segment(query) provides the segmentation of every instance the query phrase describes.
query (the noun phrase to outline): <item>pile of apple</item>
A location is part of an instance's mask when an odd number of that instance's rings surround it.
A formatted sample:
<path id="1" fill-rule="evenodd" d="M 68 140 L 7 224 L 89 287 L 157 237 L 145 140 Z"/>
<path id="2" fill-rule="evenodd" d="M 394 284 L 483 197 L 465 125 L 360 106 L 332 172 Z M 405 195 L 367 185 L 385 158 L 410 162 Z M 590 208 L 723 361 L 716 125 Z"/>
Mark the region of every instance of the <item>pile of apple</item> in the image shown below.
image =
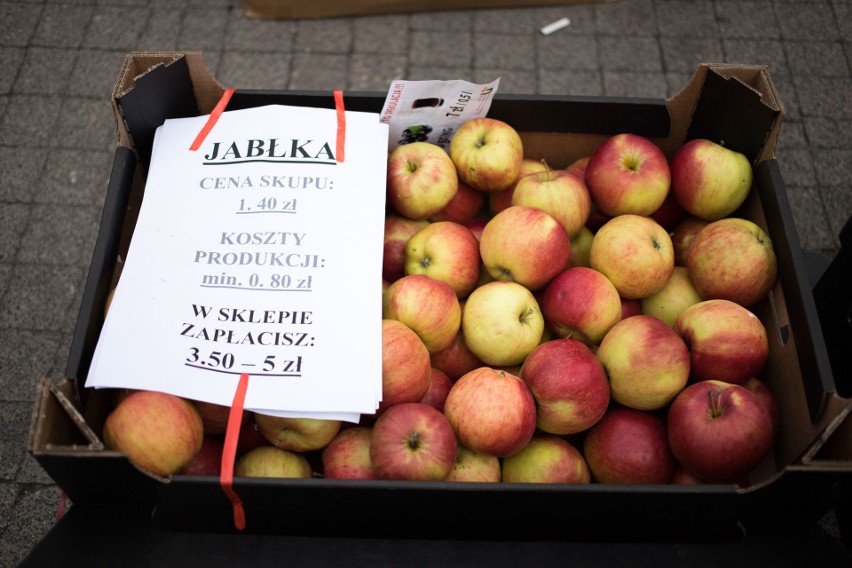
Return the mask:
<path id="1" fill-rule="evenodd" d="M 452 140 L 449 153 L 424 141 L 403 145 L 389 154 L 383 274 L 382 368 L 383 396 L 378 412 L 356 425 L 327 420 L 291 419 L 245 412 L 234 475 L 247 476 L 559 483 L 748 483 L 748 474 L 769 454 L 780 427 L 779 405 L 761 375 L 769 356 L 766 328 L 749 308 L 766 297 L 776 280 L 776 261 L 769 236 L 755 223 L 734 216 L 753 185 L 751 165 L 743 155 L 709 140 L 688 141 L 670 159 L 648 138 L 625 133 L 604 140 L 591 155 L 559 169 L 524 153 L 521 136 L 509 124 L 485 117 L 464 123 Z M 228 408 L 200 403 L 173 404 L 176 417 L 168 421 L 160 408 L 156 436 L 140 417 L 153 402 L 131 404 L 136 396 L 170 398 L 160 393 L 135 393 L 122 399 L 105 424 L 105 441 L 144 468 L 163 476 L 177 473 L 218 474 Z"/>

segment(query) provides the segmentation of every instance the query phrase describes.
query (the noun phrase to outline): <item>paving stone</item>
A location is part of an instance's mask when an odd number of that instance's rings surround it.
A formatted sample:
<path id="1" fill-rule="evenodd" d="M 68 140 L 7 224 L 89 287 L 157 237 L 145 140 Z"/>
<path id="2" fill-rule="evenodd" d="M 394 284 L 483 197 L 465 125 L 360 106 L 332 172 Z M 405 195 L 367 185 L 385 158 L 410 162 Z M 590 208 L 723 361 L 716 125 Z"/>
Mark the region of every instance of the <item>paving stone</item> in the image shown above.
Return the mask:
<path id="1" fill-rule="evenodd" d="M 93 48 L 104 48 L 132 50 L 137 44 L 140 33 L 140 26 L 128 25 L 128 22 L 144 22 L 148 14 L 147 7 L 133 7 L 126 5 L 120 6 L 99 6 L 95 12 L 89 25 L 89 29 L 83 42 L 83 46 Z"/>
<path id="2" fill-rule="evenodd" d="M 33 207 L 28 225 L 22 237 L 16 260 L 22 263 L 64 265 L 81 263 L 82 254 L 91 252 L 95 242 L 101 211 L 99 207 L 40 204 Z"/>
<path id="3" fill-rule="evenodd" d="M 223 38 L 225 35 L 228 18 L 228 10 L 216 8 L 198 8 L 185 11 L 177 48 L 182 50 L 205 51 L 212 51 L 217 52 L 222 50 L 224 46 Z"/>
<path id="4" fill-rule="evenodd" d="M 136 49 L 145 51 L 162 50 L 173 50 L 177 48 L 185 8 L 178 6 L 173 2 L 167 2 L 166 7 L 150 7 L 148 16 L 137 40 Z"/>
<path id="5" fill-rule="evenodd" d="M 837 251 L 839 247 L 839 242 L 828 222 L 828 213 L 818 190 L 814 187 L 806 187 L 787 184 L 786 189 L 798 237 L 803 250 L 812 252 L 825 251 Z"/>
<path id="6" fill-rule="evenodd" d="M 59 330 L 64 328 L 67 309 L 81 287 L 83 268 L 76 266 L 26 265 L 16 264 L 9 279 L 9 288 L 3 298 L 4 309 L 0 313 L 0 329 L 4 329 L 3 338 L 14 334 L 4 330 L 11 328 L 22 330 Z M 12 347 L 14 343 L 9 343 L 6 347 Z"/>
<path id="7" fill-rule="evenodd" d="M 26 452 L 26 440 L 32 416 L 32 405 L 31 401 L 0 401 L 0 453 L 0 481 L 10 481 L 15 479 Z"/>
<path id="8" fill-rule="evenodd" d="M 77 54 L 74 50 L 48 48 L 32 47 L 27 50 L 24 61 L 15 81 L 12 92 L 22 94 L 49 94 L 53 95 L 65 93 L 69 79 L 73 70 Z"/>
<path id="9" fill-rule="evenodd" d="M 303 20 L 298 22 L 298 27 L 295 33 L 295 38 L 292 50 L 297 52 L 320 53 L 332 53 L 345 54 L 349 52 L 353 41 L 352 19 L 341 19 L 317 20 Z"/>
<path id="10" fill-rule="evenodd" d="M 352 23 L 354 36 L 353 45 L 353 53 L 378 53 L 404 55 L 408 53 L 411 33 L 406 15 L 381 15 L 355 18 Z"/>
<path id="11" fill-rule="evenodd" d="M 449 11 L 424 12 L 411 14 L 409 18 L 409 25 L 412 30 L 441 31 L 471 31 L 476 13 L 469 11 L 450 10 Z"/>
<path id="12" fill-rule="evenodd" d="M 0 535 L 8 527 L 10 519 L 10 514 L 18 495 L 19 489 L 17 484 L 5 482 L 0 482 Z"/>
<path id="13" fill-rule="evenodd" d="M 814 148 L 836 148 L 845 146 L 849 147 L 849 132 L 852 131 L 852 120 L 848 119 L 842 120 L 826 117 L 815 117 L 809 116 L 802 119 L 808 144 Z"/>
<path id="14" fill-rule="evenodd" d="M 668 93 L 668 85 L 665 75 L 660 72 L 623 72 L 603 71 L 604 95 L 612 97 L 634 97 L 665 98 Z"/>
<path id="15" fill-rule="evenodd" d="M 43 6 L 36 4 L 30 4 L 15 2 L 1 2 L 0 7 L 0 20 L 3 24 L 0 28 L 0 46 L 27 46 L 39 24 Z"/>
<path id="16" fill-rule="evenodd" d="M 784 46 L 791 73 L 800 76 L 811 76 L 848 77 L 849 69 L 844 51 L 841 43 L 837 41 L 832 42 L 812 41 L 785 41 Z"/>
<path id="17" fill-rule="evenodd" d="M 68 81 L 67 95 L 97 97 L 101 100 L 108 99 L 111 95 L 119 74 L 120 69 L 128 50 L 120 50 L 82 49 L 78 51 L 73 73 Z"/>
<path id="18" fill-rule="evenodd" d="M 14 566 L 25 558 L 31 548 L 48 533 L 54 524 L 58 505 L 60 501 L 60 490 L 54 486 L 24 486 L 18 497 L 10 514 L 16 521 L 4 532 L 2 541 L 0 541 L 0 557 L 6 562 L 11 562 L 8 566 Z"/>
<path id="19" fill-rule="evenodd" d="M 828 187 L 821 187 L 820 192 L 826 207 L 826 217 L 832 236 L 836 242 L 839 242 L 839 235 L 845 225 L 852 215 L 852 192 L 849 191 L 849 180 L 852 179 L 848 175 L 848 165 L 842 166 L 846 171 L 845 183 Z M 849 152 L 845 151 L 845 159 L 849 158 Z"/>
<path id="20" fill-rule="evenodd" d="M 217 47 L 224 45 L 225 53 L 232 51 L 270 52 L 289 52 L 294 50 L 294 38 L 296 34 L 298 23 L 290 20 L 274 20 L 252 19 L 245 18 L 239 10 L 233 10 L 228 13 L 218 10 L 202 10 L 201 13 L 212 15 L 216 28 L 212 31 L 220 36 L 201 41 L 204 45 L 215 41 Z M 189 21 L 193 27 L 193 38 L 204 33 L 204 22 L 193 15 L 199 9 L 193 8 L 187 12 L 184 22 L 184 28 Z M 227 20 L 227 31 L 224 35 L 224 42 L 219 29 L 219 22 L 221 18 L 223 24 Z"/>
<path id="21" fill-rule="evenodd" d="M 767 38 L 779 38 L 780 30 L 776 19 L 772 1 L 768 0 L 754 2 L 750 1 L 728 0 L 716 0 L 715 5 L 721 35 L 728 38 L 742 38 L 746 39 Z"/>
<path id="22" fill-rule="evenodd" d="M 295 90 L 322 90 L 349 89 L 346 83 L 347 75 L 348 57 L 343 55 L 317 54 L 294 54 L 292 61 L 289 88 Z"/>
<path id="23" fill-rule="evenodd" d="M 538 20 L 534 20 L 532 13 L 528 10 L 516 8 L 506 8 L 502 9 L 479 9 L 473 15 L 473 29 L 478 32 L 495 33 L 529 33 L 538 31 L 541 25 L 545 25 L 550 22 L 544 22 L 540 24 Z"/>
<path id="24" fill-rule="evenodd" d="M 0 75 L 0 95 L 11 93 L 12 86 L 15 81 L 25 57 L 26 49 L 22 47 L 10 47 L 2 46 L 0 49 L 0 68 L 6 71 Z"/>
<path id="25" fill-rule="evenodd" d="M 3 371 L 0 375 L 0 391 L 4 402 L 20 402 L 33 401 L 37 385 L 47 374 L 53 365 L 56 351 L 59 345 L 60 337 L 59 332 L 29 331 L 18 331 L 15 335 L 14 344 L 6 344 L 7 349 L 0 350 L 0 367 Z"/>
<path id="26" fill-rule="evenodd" d="M 810 187 L 816 185 L 817 180 L 810 150 L 808 149 L 785 148 L 779 150 L 778 154 L 779 166 L 785 183 L 793 185 Z"/>
<path id="27" fill-rule="evenodd" d="M 45 203 L 71 205 L 86 205 L 101 208 L 106 194 L 114 153 L 107 151 L 71 150 L 60 149 L 52 152 L 46 162 L 45 168 L 33 200 L 39 203 Z"/>
<path id="28" fill-rule="evenodd" d="M 0 177 L 3 181 L 0 185 L 0 203 L 26 203 L 32 201 L 41 180 L 43 166 L 49 153 L 47 149 L 12 146 L 0 146 Z"/>
<path id="29" fill-rule="evenodd" d="M 665 37 L 660 40 L 664 65 L 667 71 L 682 71 L 687 72 L 695 70 L 699 64 L 703 63 L 724 61 L 724 57 L 721 43 L 718 38 L 669 38 Z"/>
<path id="30" fill-rule="evenodd" d="M 852 84 L 849 77 L 804 77 L 793 75 L 793 81 L 803 116 L 816 116 L 840 119 L 852 119 L 852 107 L 849 103 L 852 98 Z"/>
<path id="31" fill-rule="evenodd" d="M 62 101 L 61 97 L 51 96 L 29 95 L 11 95 L 4 98 L 7 104 L 0 126 L 0 145 L 34 147 L 42 147 L 47 146 L 52 137 L 54 125 L 58 117 Z"/>
<path id="32" fill-rule="evenodd" d="M 840 39 L 839 31 L 831 5 L 826 0 L 811 0 L 807 2 L 788 2 L 781 0 L 776 0 L 774 6 L 781 36 L 788 39 L 807 39 L 820 41 Z"/>
<path id="33" fill-rule="evenodd" d="M 485 68 L 476 68 L 474 71 L 472 82 L 480 84 L 490 82 L 500 77 L 499 93 L 524 94 L 535 94 L 537 87 L 537 78 L 535 70 L 527 70 L 496 68 L 491 69 Z"/>
<path id="34" fill-rule="evenodd" d="M 465 67 L 473 64 L 473 43 L 471 34 L 451 32 L 430 32 L 416 31 L 411 33 L 411 46 L 409 52 L 409 61 L 414 65 L 429 65 L 453 67 Z"/>
<path id="35" fill-rule="evenodd" d="M 539 73 L 538 84 L 538 92 L 542 94 L 568 95 L 575 96 L 603 96 L 603 84 L 602 75 L 599 70 L 577 70 L 573 69 L 555 73 Z"/>
<path id="36" fill-rule="evenodd" d="M 536 63 L 540 69 L 599 70 L 599 55 L 597 42 L 591 37 L 563 34 L 554 34 L 549 36 L 540 36 L 536 38 Z"/>
<path id="37" fill-rule="evenodd" d="M 804 124 L 800 121 L 790 120 L 783 120 L 780 133 L 778 139 L 778 146 L 783 149 L 794 148 L 800 149 L 808 147 L 808 140 L 806 136 Z"/>
<path id="38" fill-rule="evenodd" d="M 521 36 L 505 34 L 485 34 L 475 33 L 473 37 L 473 62 L 475 67 L 486 68 L 492 68 L 499 67 L 505 69 L 530 70 L 535 59 L 535 41 L 533 35 L 525 35 Z"/>
<path id="39" fill-rule="evenodd" d="M 660 32 L 663 36 L 686 37 L 717 37 L 719 30 L 719 25 L 715 16 L 713 2 L 685 2 L 681 0 L 656 0 L 655 4 L 656 10 L 656 16 Z"/>
<path id="40" fill-rule="evenodd" d="M 355 91 L 374 91 L 387 92 L 392 81 L 402 79 L 408 79 L 406 72 L 408 60 L 406 56 L 398 55 L 387 55 L 380 57 L 370 54 L 355 54 L 351 56 L 349 78 L 349 89 Z"/>
<path id="41" fill-rule="evenodd" d="M 12 262 L 15 258 L 20 247 L 23 236 L 30 218 L 31 212 L 29 207 L 24 204 L 3 204 L 0 207 L 0 262 Z"/>
<path id="42" fill-rule="evenodd" d="M 784 46 L 781 40 L 773 39 L 764 39 L 760 40 L 733 38 L 723 38 L 722 43 L 724 50 L 726 62 L 762 65 L 768 65 L 770 75 L 774 78 L 776 74 L 789 75 L 789 68 L 784 50 Z"/>
<path id="43" fill-rule="evenodd" d="M 636 73 L 662 71 L 660 45 L 654 37 L 629 37 L 603 36 L 598 38 L 598 51 L 602 68 L 608 71 L 616 71 L 621 70 Z"/>
<path id="44" fill-rule="evenodd" d="M 410 64 L 406 78 L 410 80 L 453 80 L 457 79 L 468 80 L 472 75 L 472 67 L 468 66 L 461 67 L 441 65 L 416 65 Z"/>
<path id="45" fill-rule="evenodd" d="M 610 34 L 616 31 L 630 31 L 632 35 L 653 35 L 658 31 L 656 14 L 654 10 L 654 4 L 652 0 L 639 0 L 641 1 L 603 3 L 596 7 L 596 30 L 602 34 Z"/>
<path id="46" fill-rule="evenodd" d="M 593 36 L 599 28 L 597 27 L 596 10 L 600 7 L 600 3 L 585 3 L 581 2 L 564 5 L 547 6 L 524 8 L 530 12 L 534 33 L 540 35 L 541 28 L 562 18 L 569 18 L 569 25 L 550 35 L 578 35 Z M 626 10 L 630 9 L 629 5 L 635 3 L 631 1 L 627 3 L 622 3 L 621 9 Z"/>
<path id="47" fill-rule="evenodd" d="M 219 81 L 225 85 L 243 89 L 287 89 L 290 82 L 290 66 L 292 58 L 292 54 L 248 52 L 226 52 L 222 56 L 216 76 Z"/>
<path id="48" fill-rule="evenodd" d="M 31 45 L 43 46 L 74 48 L 82 45 L 95 10 L 93 6 L 62 4 L 49 4 L 44 6 L 37 28 L 31 40 Z"/>
<path id="49" fill-rule="evenodd" d="M 70 96 L 64 98 L 62 104 L 62 111 L 57 122 L 52 141 L 53 146 L 57 148 L 99 150 L 114 150 L 116 141 L 115 134 L 115 117 L 113 108 L 106 97 L 96 99 Z"/>

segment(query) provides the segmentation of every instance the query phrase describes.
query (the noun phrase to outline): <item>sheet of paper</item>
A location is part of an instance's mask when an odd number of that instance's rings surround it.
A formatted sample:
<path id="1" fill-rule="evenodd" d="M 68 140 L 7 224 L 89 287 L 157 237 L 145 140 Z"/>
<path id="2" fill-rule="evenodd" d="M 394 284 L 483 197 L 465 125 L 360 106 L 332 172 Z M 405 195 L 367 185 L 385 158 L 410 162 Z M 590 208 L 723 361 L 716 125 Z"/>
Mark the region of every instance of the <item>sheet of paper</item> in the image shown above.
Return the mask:
<path id="1" fill-rule="evenodd" d="M 251 374 L 245 408 L 290 416 L 337 417 L 357 421 L 359 414 L 374 413 L 381 398 L 381 269 L 386 166 L 387 129 L 373 113 L 346 112 L 345 161 L 336 161 L 337 118 L 334 110 L 269 106 L 224 113 L 197 152 L 188 149 L 208 117 L 169 120 L 158 130 L 143 202 L 121 278 L 98 342 L 86 386 L 160 390 L 188 398 L 230 405 L 241 373 Z"/>

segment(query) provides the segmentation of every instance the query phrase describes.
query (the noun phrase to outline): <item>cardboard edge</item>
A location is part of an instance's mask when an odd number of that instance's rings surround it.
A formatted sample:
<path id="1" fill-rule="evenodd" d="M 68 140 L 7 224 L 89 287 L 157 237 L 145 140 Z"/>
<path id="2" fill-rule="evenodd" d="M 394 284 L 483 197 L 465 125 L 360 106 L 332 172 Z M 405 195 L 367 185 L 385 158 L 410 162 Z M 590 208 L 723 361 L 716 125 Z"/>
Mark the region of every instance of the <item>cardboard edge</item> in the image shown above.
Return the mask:
<path id="1" fill-rule="evenodd" d="M 32 455 L 59 450 L 86 450 L 94 452 L 100 452 L 105 450 L 105 446 L 96 433 L 90 428 L 85 419 L 72 400 L 74 387 L 72 379 L 66 379 L 57 385 L 48 379 L 44 379 L 38 384 L 28 439 L 28 450 Z M 46 440 L 52 425 L 49 417 L 56 415 L 55 411 L 50 413 L 50 406 L 58 407 L 63 416 L 71 422 L 86 442 L 82 444 L 55 444 Z"/>

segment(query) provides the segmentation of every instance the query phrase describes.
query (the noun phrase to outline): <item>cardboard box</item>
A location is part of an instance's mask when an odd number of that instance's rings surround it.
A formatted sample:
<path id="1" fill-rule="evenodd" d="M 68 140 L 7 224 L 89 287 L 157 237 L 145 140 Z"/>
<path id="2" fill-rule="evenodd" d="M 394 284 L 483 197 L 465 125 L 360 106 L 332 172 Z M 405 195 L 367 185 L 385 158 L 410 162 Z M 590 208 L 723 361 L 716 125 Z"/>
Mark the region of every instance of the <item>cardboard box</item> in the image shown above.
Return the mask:
<path id="1" fill-rule="evenodd" d="M 434 0 L 353 0 L 345 2 L 330 0 L 315 0 L 311 2 L 300 2 L 296 0 L 243 0 L 244 9 L 247 16 L 255 18 L 274 19 L 303 19 L 350 16 L 365 16 L 370 15 L 438 11 L 524 7 L 600 2 L 608 0 Z"/>
<path id="2" fill-rule="evenodd" d="M 527 154 L 561 167 L 587 154 L 610 135 L 629 131 L 652 138 L 669 156 L 687 139 L 701 137 L 720 140 L 746 154 L 755 166 L 754 190 L 737 215 L 747 217 L 769 231 L 778 257 L 779 278 L 768 299 L 752 308 L 769 330 L 770 357 L 763 377 L 779 398 L 783 427 L 774 449 L 751 475 L 747 488 L 730 485 L 584 485 L 466 484 L 389 481 L 235 479 L 234 488 L 244 501 L 249 531 L 268 533 L 509 539 L 638 540 L 711 540 L 739 538 L 743 526 L 759 519 L 818 518 L 831 508 L 836 484 L 848 482 L 852 476 L 850 400 L 837 393 L 804 262 L 774 152 L 784 111 L 765 66 L 701 65 L 684 89 L 669 100 L 617 98 L 505 95 L 496 97 L 489 115 L 514 125 L 521 133 Z M 152 508 L 154 521 L 163 527 L 184 530 L 233 531 L 231 506 L 214 478 L 179 476 L 161 480 L 137 469 L 121 453 L 106 450 L 98 437 L 111 403 L 109 394 L 82 388 L 103 318 L 106 295 L 118 277 L 139 207 L 155 128 L 167 118 L 210 112 L 224 89 L 208 72 L 199 53 L 129 53 L 113 94 L 118 144 L 103 215 L 64 382 L 39 385 L 28 449 L 75 504 L 134 504 Z M 334 108 L 331 92 L 236 91 L 228 108 L 234 110 L 268 103 Z M 348 110 L 380 112 L 385 93 L 344 93 Z M 560 511 L 560 522 L 545 525 L 529 522 L 530 511 Z M 452 522 L 457 511 L 475 511 L 477 522 Z"/>

